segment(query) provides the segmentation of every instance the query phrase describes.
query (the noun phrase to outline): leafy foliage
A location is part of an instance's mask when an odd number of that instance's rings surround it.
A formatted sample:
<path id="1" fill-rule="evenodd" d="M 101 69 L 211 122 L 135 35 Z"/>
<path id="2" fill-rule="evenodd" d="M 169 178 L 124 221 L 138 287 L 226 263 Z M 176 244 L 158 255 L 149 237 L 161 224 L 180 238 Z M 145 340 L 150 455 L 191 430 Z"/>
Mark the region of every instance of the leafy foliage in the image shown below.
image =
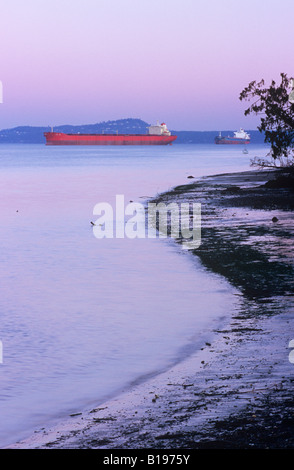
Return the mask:
<path id="1" fill-rule="evenodd" d="M 266 87 L 263 78 L 260 82 L 252 81 L 240 94 L 239 99 L 246 101 L 254 101 L 245 111 L 245 115 L 253 114 L 261 116 L 260 124 L 257 128 L 260 132 L 265 132 L 265 142 L 271 144 L 271 150 L 268 156 L 271 160 L 260 159 L 256 159 L 251 163 L 263 167 L 290 166 L 294 165 L 294 105 L 289 102 L 290 80 L 285 73 L 281 73 L 281 83 L 277 85 L 274 80 L 269 87 Z"/>

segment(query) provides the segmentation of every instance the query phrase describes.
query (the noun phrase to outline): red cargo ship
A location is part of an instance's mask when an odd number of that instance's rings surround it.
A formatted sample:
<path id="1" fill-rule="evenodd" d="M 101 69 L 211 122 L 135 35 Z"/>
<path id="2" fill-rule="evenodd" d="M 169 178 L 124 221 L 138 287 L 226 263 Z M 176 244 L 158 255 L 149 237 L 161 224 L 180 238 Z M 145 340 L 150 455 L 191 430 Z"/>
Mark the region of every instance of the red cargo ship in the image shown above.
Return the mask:
<path id="1" fill-rule="evenodd" d="M 45 132 L 44 135 L 46 139 L 46 145 L 167 145 L 172 143 L 178 136 L 172 136 L 165 123 L 160 124 L 162 125 L 149 126 L 147 134 L 79 134 L 68 134 L 60 132 Z"/>

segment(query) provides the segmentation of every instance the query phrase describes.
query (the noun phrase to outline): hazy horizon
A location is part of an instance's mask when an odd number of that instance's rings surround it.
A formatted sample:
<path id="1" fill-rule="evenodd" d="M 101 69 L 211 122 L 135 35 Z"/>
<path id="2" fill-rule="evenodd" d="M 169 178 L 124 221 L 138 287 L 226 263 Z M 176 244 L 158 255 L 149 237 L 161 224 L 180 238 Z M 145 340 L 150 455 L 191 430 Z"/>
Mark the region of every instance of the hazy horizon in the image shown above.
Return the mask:
<path id="1" fill-rule="evenodd" d="M 83 122 L 75 124 L 70 122 L 66 122 L 58 124 L 52 125 L 54 126 L 49 125 L 45 125 L 40 124 L 35 126 L 28 124 L 21 124 L 7 128 L 0 128 L 0 132 L 6 130 L 10 130 L 19 128 L 23 127 L 50 128 L 59 128 L 65 126 L 71 126 L 75 127 L 82 126 L 90 126 L 103 124 L 104 122 L 107 123 L 115 122 L 121 120 L 139 119 L 151 125 L 157 123 L 149 123 L 144 119 L 127 117 L 129 118 L 119 118 L 118 120 L 110 119 L 106 121 L 88 122 Z M 235 128 L 209 129 L 202 129 L 204 130 L 196 129 L 190 129 L 188 130 L 183 128 L 177 129 L 171 129 L 169 126 L 168 129 L 172 131 L 183 132 L 217 132 L 230 131 L 239 130 L 240 125 L 238 129 L 235 125 Z M 247 127 L 246 129 L 249 131 L 258 131 L 256 127 L 250 129 Z"/>

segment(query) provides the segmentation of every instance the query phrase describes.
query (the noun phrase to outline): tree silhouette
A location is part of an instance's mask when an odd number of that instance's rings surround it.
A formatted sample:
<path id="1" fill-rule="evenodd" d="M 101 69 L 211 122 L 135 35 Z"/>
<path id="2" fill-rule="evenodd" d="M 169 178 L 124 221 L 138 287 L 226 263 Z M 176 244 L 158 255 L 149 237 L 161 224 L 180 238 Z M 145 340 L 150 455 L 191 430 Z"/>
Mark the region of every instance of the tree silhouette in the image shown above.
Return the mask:
<path id="1" fill-rule="evenodd" d="M 277 85 L 274 80 L 269 87 L 266 87 L 263 78 L 260 82 L 252 81 L 240 94 L 239 99 L 242 101 L 254 101 L 244 112 L 245 116 L 250 114 L 261 115 L 260 124 L 257 128 L 260 132 L 265 132 L 265 142 L 271 144 L 271 149 L 268 155 L 269 159 L 259 159 L 255 158 L 252 162 L 253 165 L 257 165 L 261 167 L 294 166 L 294 104 L 289 101 L 290 81 L 286 74 L 281 73 L 281 83 Z"/>

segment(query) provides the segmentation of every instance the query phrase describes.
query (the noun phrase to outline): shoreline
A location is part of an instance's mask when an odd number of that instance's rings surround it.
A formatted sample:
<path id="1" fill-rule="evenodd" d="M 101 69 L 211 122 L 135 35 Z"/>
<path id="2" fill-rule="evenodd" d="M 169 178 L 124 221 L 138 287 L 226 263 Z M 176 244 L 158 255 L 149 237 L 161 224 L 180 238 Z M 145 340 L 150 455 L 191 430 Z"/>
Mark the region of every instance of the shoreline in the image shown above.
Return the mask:
<path id="1" fill-rule="evenodd" d="M 292 219 L 293 201 L 291 190 L 265 187 L 265 183 L 281 172 L 262 170 L 205 177 L 162 194 L 151 202 L 192 201 L 202 203 L 202 245 L 190 255 L 198 257 L 207 270 L 225 277 L 237 289 L 240 306 L 225 329 L 214 331 L 214 340 L 199 351 L 166 372 L 154 377 L 96 408 L 82 412 L 56 425 L 37 431 L 29 438 L 6 447 L 10 449 L 76 449 L 80 448 L 103 449 L 248 448 L 294 448 L 294 401 L 293 397 L 294 365 L 289 362 L 289 341 L 294 338 L 293 301 L 293 260 L 291 238 L 294 234 Z"/>

